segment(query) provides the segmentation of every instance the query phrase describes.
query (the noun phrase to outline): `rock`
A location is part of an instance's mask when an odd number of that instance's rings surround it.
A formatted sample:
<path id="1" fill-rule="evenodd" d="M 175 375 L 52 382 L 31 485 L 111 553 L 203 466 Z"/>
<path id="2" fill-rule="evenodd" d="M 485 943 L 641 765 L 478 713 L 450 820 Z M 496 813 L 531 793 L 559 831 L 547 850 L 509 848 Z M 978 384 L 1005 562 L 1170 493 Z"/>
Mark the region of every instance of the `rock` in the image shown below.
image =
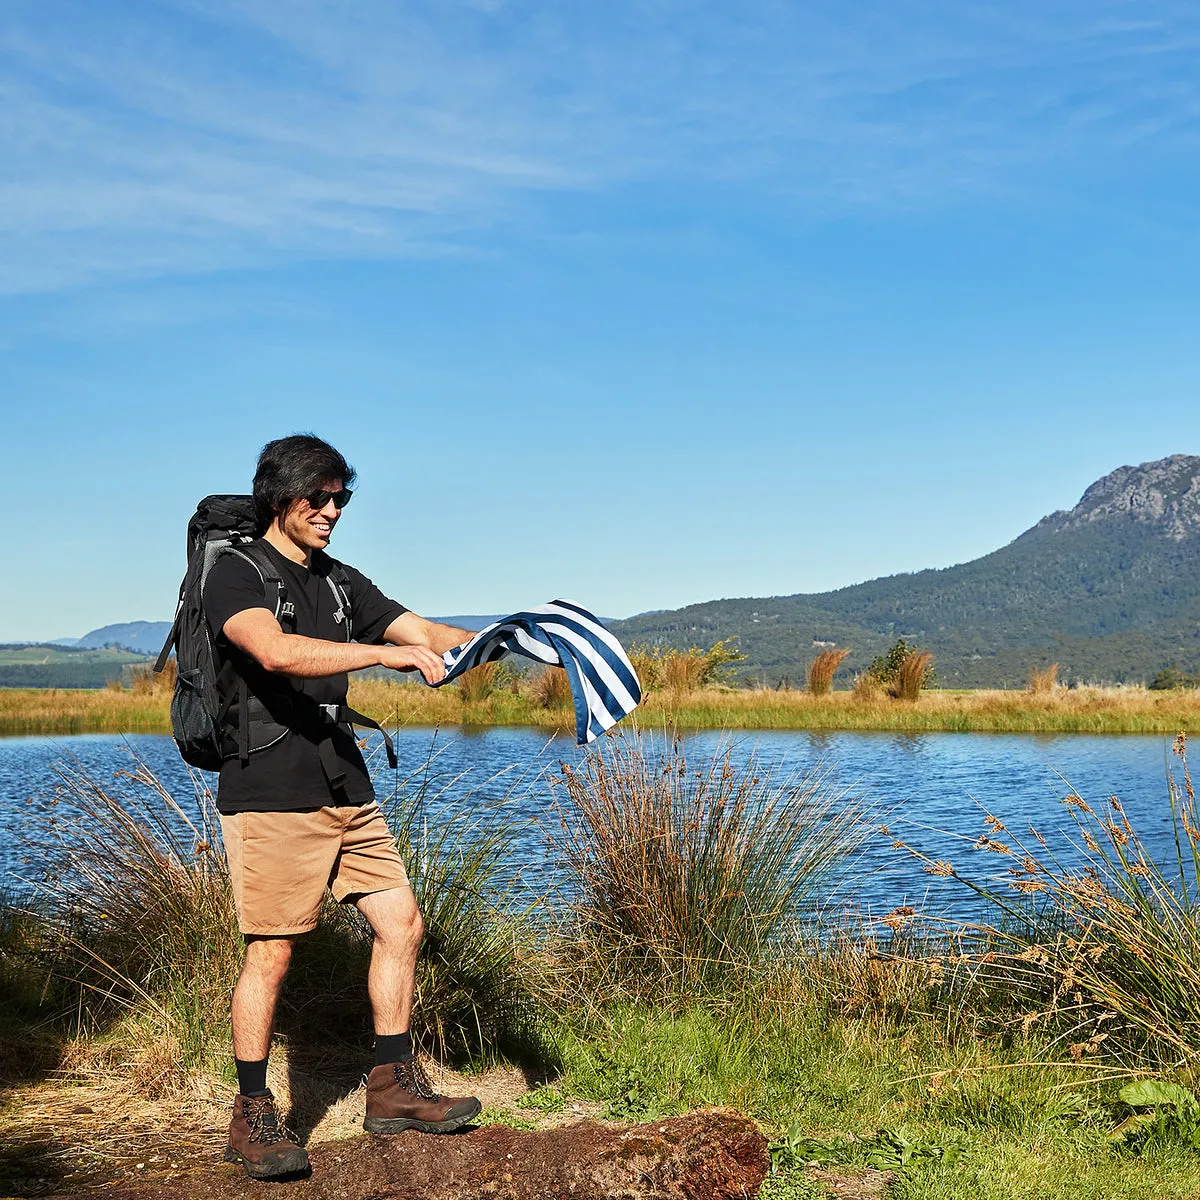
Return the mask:
<path id="1" fill-rule="evenodd" d="M 1174 455 L 1161 460 L 1119 468 L 1090 485 L 1074 509 L 1053 514 L 1040 522 L 1039 526 L 1060 530 L 1103 521 L 1127 519 L 1155 526 L 1165 535 L 1177 541 L 1200 531 L 1200 458 L 1194 456 Z"/>
<path id="2" fill-rule="evenodd" d="M 214 1164 L 211 1170 L 156 1184 L 119 1183 L 87 1193 L 111 1200 L 225 1200 L 259 1194 L 298 1200 L 661 1200 L 742 1200 L 756 1195 L 769 1167 L 766 1141 L 750 1119 L 725 1111 L 711 1111 L 634 1126 L 616 1127 L 591 1120 L 551 1130 L 529 1132 L 493 1125 L 438 1137 L 409 1132 L 391 1137 L 361 1137 L 311 1146 L 312 1177 L 283 1185 L 250 1181 L 238 1167 Z"/>

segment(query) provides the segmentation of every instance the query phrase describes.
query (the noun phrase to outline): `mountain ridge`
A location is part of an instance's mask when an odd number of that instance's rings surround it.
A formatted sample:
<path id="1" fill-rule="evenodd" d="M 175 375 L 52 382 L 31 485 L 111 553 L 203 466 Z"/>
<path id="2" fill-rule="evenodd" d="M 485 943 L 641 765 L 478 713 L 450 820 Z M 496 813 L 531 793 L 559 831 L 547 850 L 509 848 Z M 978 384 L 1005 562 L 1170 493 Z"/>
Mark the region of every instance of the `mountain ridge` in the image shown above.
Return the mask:
<path id="1" fill-rule="evenodd" d="M 1075 507 L 1050 514 L 1004 547 L 966 563 L 877 578 L 826 592 L 710 601 L 617 622 L 613 629 L 627 639 L 683 646 L 734 637 L 747 658 L 741 675 L 766 682 L 801 681 L 815 644 L 831 642 L 852 648 L 844 673 L 859 671 L 900 635 L 936 653 L 939 676 L 948 687 L 1018 686 L 1031 668 L 1059 660 L 1068 679 L 1118 681 L 1147 679 L 1169 661 L 1195 670 L 1200 656 L 1200 457 L 1178 454 L 1154 462 L 1118 468 L 1091 484 Z"/>

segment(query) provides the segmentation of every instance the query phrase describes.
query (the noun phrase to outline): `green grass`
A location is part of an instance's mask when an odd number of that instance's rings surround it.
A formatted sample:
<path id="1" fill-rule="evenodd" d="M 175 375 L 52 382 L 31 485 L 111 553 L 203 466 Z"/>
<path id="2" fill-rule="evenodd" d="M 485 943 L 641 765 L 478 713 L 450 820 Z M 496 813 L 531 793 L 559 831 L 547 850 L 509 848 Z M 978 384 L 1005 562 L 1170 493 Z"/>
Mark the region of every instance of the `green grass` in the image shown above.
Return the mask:
<path id="1" fill-rule="evenodd" d="M 863 1018 L 838 1018 L 829 1012 L 818 995 L 789 992 L 786 1004 L 754 991 L 724 1009 L 689 1007 L 674 1013 L 634 1006 L 616 1006 L 584 1025 L 567 1018 L 557 1028 L 564 1068 L 561 1090 L 606 1104 L 606 1114 L 623 1119 L 653 1119 L 705 1105 L 731 1105 L 757 1118 L 785 1151 L 789 1128 L 799 1131 L 795 1155 L 781 1154 L 778 1176 L 762 1194 L 769 1198 L 818 1195 L 801 1170 L 810 1159 L 850 1174 L 870 1165 L 897 1173 L 889 1195 L 925 1200 L 1008 1200 L 1012 1197 L 1192 1197 L 1200 1195 L 1200 1157 L 1193 1151 L 1169 1147 L 1136 1156 L 1116 1148 L 1106 1140 L 1121 1116 L 1116 1087 L 1079 1068 L 1027 1066 L 1039 1047 L 1031 1043 L 1004 1047 L 1001 1036 L 947 1043 L 929 1018 L 893 1025 Z"/>

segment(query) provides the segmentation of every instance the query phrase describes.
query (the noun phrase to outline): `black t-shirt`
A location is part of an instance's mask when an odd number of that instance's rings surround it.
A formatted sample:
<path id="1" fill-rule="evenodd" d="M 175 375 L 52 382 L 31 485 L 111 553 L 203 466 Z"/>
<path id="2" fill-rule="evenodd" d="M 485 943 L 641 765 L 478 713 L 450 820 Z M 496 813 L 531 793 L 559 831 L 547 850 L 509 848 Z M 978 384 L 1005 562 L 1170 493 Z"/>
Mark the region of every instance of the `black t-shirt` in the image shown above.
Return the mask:
<path id="1" fill-rule="evenodd" d="M 294 730 L 276 743 L 253 753 L 244 765 L 237 756 L 226 760 L 220 769 L 217 805 L 222 814 L 245 810 L 272 811 L 367 803 L 375 797 L 371 781 L 353 732 L 345 726 L 334 727 L 331 741 L 345 775 L 345 785 L 332 790 L 319 757 L 317 734 Z M 299 692 L 317 704 L 345 704 L 349 681 L 346 673 L 311 679 L 294 679 L 269 673 L 225 639 L 221 631 L 226 621 L 238 612 L 259 607 L 275 613 L 276 598 L 274 585 L 268 591 L 253 564 L 229 552 L 214 563 L 204 587 L 203 604 L 220 663 L 229 660 L 252 694 L 275 712 L 288 692 Z M 262 539 L 295 609 L 295 634 L 336 642 L 346 642 L 346 625 L 335 620 L 338 606 L 326 576 L 335 562 L 320 551 L 314 553 L 310 569 L 287 558 Z M 380 643 L 387 628 L 407 608 L 385 596 L 365 575 L 341 563 L 349 579 L 353 638 L 355 642 Z"/>

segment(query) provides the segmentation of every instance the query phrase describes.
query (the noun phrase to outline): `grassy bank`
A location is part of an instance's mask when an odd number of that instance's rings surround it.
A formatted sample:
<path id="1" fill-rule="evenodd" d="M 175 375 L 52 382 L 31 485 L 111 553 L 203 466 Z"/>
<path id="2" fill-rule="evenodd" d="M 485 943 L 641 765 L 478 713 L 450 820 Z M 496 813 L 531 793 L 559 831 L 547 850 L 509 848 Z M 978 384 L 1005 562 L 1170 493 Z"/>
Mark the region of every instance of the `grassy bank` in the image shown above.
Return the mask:
<path id="1" fill-rule="evenodd" d="M 894 700 L 880 693 L 833 692 L 819 696 L 796 690 L 755 690 L 718 687 L 650 692 L 639 708 L 636 719 L 643 728 L 822 730 L 1144 734 L 1200 731 L 1200 690 L 1153 691 L 1130 686 L 1115 688 L 1059 688 L 1038 695 L 1027 691 L 926 691 L 915 701 Z M 575 720 L 568 702 L 546 702 L 533 681 L 489 689 L 481 699 L 465 699 L 460 686 L 432 689 L 420 685 L 367 679 L 351 681 L 350 704 L 377 719 L 403 725 L 481 726 L 512 725 L 571 731 Z M 128 690 L 0 689 L 0 734 L 169 733 L 169 692 L 162 687 L 136 686 Z"/>
<path id="2" fill-rule="evenodd" d="M 826 1196 L 815 1162 L 844 1179 L 872 1168 L 891 1172 L 889 1196 L 928 1200 L 1178 1198 L 1200 1196 L 1200 1109 L 1183 1089 L 1162 1109 L 1121 1098 L 1123 1083 L 1149 1074 L 1194 1091 L 1200 1081 L 1200 904 L 1186 886 L 1200 853 L 1200 823 L 1183 757 L 1169 812 L 1181 845 L 1178 874 L 1148 861 L 1119 804 L 1095 813 L 1075 795 L 1064 799 L 1088 856 L 1072 859 L 985 818 L 979 842 L 1010 870 L 1011 886 L 959 876 L 949 862 L 926 865 L 992 897 L 1005 919 L 995 926 L 946 930 L 900 908 L 873 924 L 817 922 L 818 902 L 872 829 L 869 815 L 819 777 L 782 777 L 760 762 L 738 767 L 722 756 L 690 760 L 670 745 L 651 757 L 639 741 L 616 739 L 556 782 L 563 816 L 545 830 L 570 887 L 527 906 L 501 868 L 507 856 L 503 807 L 484 825 L 458 820 L 431 831 L 420 820 L 420 774 L 400 794 L 393 814 L 428 924 L 419 980 L 418 1026 L 425 1043 L 489 1099 L 484 1118 L 529 1127 L 587 1112 L 616 1120 L 649 1119 L 715 1103 L 733 1105 L 762 1123 L 777 1163 L 762 1200 Z M 231 1092 L 226 1005 L 239 962 L 226 873 L 202 804 L 170 796 L 142 769 L 115 785 L 63 770 L 61 794 L 86 815 L 62 840 L 49 824 L 37 860 L 51 864 L 46 891 L 33 906 L 0 905 L 0 1145 L 0 1189 L 27 1195 L 114 1176 L 212 1169 Z M 301 942 L 282 1006 L 271 1080 L 314 1141 L 357 1131 L 362 1098 L 345 1092 L 370 1058 L 370 1022 L 362 982 L 369 944 L 356 915 L 330 906 L 321 930 Z"/>

